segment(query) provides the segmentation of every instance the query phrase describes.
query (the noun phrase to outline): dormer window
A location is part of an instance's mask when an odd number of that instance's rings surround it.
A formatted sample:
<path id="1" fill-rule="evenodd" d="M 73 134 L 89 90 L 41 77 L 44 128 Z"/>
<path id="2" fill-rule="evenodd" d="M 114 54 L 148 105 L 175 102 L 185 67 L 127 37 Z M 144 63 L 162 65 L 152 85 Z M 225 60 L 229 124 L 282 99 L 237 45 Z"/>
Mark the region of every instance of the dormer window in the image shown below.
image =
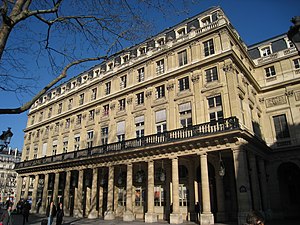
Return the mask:
<path id="1" fill-rule="evenodd" d="M 163 38 L 161 38 L 157 40 L 157 46 L 161 46 L 165 44 L 165 39 Z"/>
<path id="2" fill-rule="evenodd" d="M 177 31 L 178 35 L 178 37 L 184 36 L 186 33 L 185 28 L 181 28 L 181 29 Z"/>
<path id="3" fill-rule="evenodd" d="M 210 24 L 211 23 L 211 19 L 209 15 L 208 17 L 206 17 L 201 20 L 202 26 L 206 26 Z"/>
<path id="4" fill-rule="evenodd" d="M 272 54 L 271 49 L 271 48 L 272 47 L 268 46 L 266 47 L 265 47 L 260 50 L 261 52 L 261 57 L 264 57 L 269 55 Z"/>
<path id="5" fill-rule="evenodd" d="M 129 61 L 129 55 L 125 55 L 125 57 L 124 55 L 122 59 L 124 64 L 125 63 L 128 61 Z"/>
<path id="6" fill-rule="evenodd" d="M 292 41 L 290 40 L 286 37 L 287 38 L 284 38 L 285 41 L 287 45 L 287 48 L 291 48 L 295 47 Z"/>
<path id="7" fill-rule="evenodd" d="M 108 70 L 112 70 L 113 68 L 113 63 L 109 63 L 108 66 Z"/>
<path id="8" fill-rule="evenodd" d="M 144 46 L 145 47 L 140 47 L 139 51 L 140 55 L 147 53 L 146 52 L 146 47 Z"/>

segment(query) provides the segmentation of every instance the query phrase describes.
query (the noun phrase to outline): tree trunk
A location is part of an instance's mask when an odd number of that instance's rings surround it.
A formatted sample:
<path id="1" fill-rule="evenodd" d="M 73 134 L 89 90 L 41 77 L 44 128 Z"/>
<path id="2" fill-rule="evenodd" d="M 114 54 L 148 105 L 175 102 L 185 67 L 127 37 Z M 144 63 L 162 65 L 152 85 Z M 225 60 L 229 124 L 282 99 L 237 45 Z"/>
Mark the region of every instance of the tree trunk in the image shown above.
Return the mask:
<path id="1" fill-rule="evenodd" d="M 12 29 L 11 27 L 4 23 L 2 23 L 2 25 L 0 29 L 0 62 L 2 58 L 2 57 L 6 44 L 7 41 Z"/>

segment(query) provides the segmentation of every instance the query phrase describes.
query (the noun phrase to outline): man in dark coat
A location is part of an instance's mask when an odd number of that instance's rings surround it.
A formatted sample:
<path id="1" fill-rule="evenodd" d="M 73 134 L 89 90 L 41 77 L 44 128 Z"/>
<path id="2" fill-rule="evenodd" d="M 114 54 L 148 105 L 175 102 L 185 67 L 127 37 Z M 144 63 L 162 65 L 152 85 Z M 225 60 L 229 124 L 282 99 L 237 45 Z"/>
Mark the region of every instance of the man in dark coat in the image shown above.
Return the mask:
<path id="1" fill-rule="evenodd" d="M 27 201 L 29 200 L 25 200 L 24 204 L 23 205 L 22 211 L 23 219 L 23 225 L 25 225 L 26 222 L 28 222 L 29 215 L 30 209 L 31 211 L 31 206 L 29 202 Z"/>

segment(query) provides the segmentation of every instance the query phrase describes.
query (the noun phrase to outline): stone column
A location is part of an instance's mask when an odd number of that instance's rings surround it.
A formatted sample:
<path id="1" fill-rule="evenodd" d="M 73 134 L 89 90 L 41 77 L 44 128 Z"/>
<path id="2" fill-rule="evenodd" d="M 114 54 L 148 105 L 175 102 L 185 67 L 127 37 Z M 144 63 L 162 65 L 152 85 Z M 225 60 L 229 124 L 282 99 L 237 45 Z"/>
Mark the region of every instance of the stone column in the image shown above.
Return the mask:
<path id="1" fill-rule="evenodd" d="M 265 163 L 263 159 L 261 158 L 259 158 L 258 161 L 258 166 L 260 174 L 260 182 L 261 188 L 262 204 L 262 208 L 264 212 L 267 219 L 269 219 L 272 217 L 272 213 L 271 211 L 269 193 L 267 187 L 267 180 L 266 176 Z"/>
<path id="2" fill-rule="evenodd" d="M 49 174 L 45 174 L 44 182 L 43 193 L 42 198 L 42 202 L 41 209 L 40 209 L 42 214 L 46 213 L 46 208 L 48 204 L 47 200 L 48 194 L 48 190 L 49 178 Z"/>
<path id="3" fill-rule="evenodd" d="M 218 221 L 226 221 L 225 205 L 225 195 L 224 190 L 223 177 L 221 177 L 217 172 L 215 178 L 216 182 L 216 186 L 217 204 L 218 210 L 216 214 Z"/>
<path id="4" fill-rule="evenodd" d="M 55 175 L 54 185 L 53 196 L 53 201 L 56 206 L 58 206 L 58 195 L 59 183 L 59 179 L 60 173 L 56 172 Z"/>
<path id="5" fill-rule="evenodd" d="M 17 183 L 15 184 L 17 184 L 16 189 L 16 201 L 15 199 L 14 204 L 13 209 L 17 208 L 16 207 L 16 205 L 21 198 L 22 184 L 22 177 L 18 175 L 17 179 Z"/>
<path id="6" fill-rule="evenodd" d="M 87 214 L 87 217 L 90 213 L 91 209 L 91 200 L 92 202 L 91 195 L 91 186 L 90 186 L 86 183 L 85 186 L 86 191 L 85 192 L 85 217 Z M 88 176 L 91 174 L 86 174 L 84 180 L 85 178 L 85 182 L 90 182 L 87 180 L 86 176 Z M 91 184 L 92 186 L 92 182 L 91 180 Z"/>
<path id="7" fill-rule="evenodd" d="M 92 186 L 91 202 L 90 213 L 88 214 L 88 218 L 92 218 L 90 219 L 96 218 L 98 217 L 98 213 L 96 207 L 97 209 L 97 194 L 98 178 L 98 168 L 93 168 L 93 171 Z"/>
<path id="8" fill-rule="evenodd" d="M 103 217 L 103 195 L 105 183 L 108 181 L 105 180 L 104 169 L 102 166 L 101 171 L 101 176 L 99 176 L 100 180 L 99 193 L 98 191 L 99 197 L 99 206 L 98 217 Z"/>
<path id="9" fill-rule="evenodd" d="M 114 168 L 113 166 L 109 166 L 108 184 L 107 203 L 107 210 L 104 214 L 104 220 L 114 220 L 115 218 L 114 210 L 113 206 L 114 202 L 113 203 L 114 187 Z"/>
<path id="10" fill-rule="evenodd" d="M 247 164 L 246 155 L 245 149 L 243 147 L 239 147 L 241 148 L 233 149 L 233 156 L 235 173 L 236 185 L 237 192 L 238 210 L 238 224 L 240 225 L 245 223 L 247 214 L 248 214 L 251 209 L 252 205 L 251 200 L 250 186 L 249 179 Z"/>
<path id="11" fill-rule="evenodd" d="M 84 171 L 85 170 L 81 169 L 78 174 L 78 185 L 76 189 L 75 187 L 74 206 L 74 217 L 79 218 L 83 217 L 82 202 L 83 181 L 83 177 Z"/>
<path id="12" fill-rule="evenodd" d="M 209 184 L 208 169 L 207 154 L 205 153 L 200 155 L 200 162 L 201 178 L 202 198 L 202 211 L 200 215 L 200 224 L 214 224 L 214 217 L 212 213 L 211 213 L 210 194 Z"/>
<path id="13" fill-rule="evenodd" d="M 36 213 L 37 211 L 37 195 L 38 185 L 39 179 L 39 175 L 35 175 L 35 178 L 33 186 L 32 200 L 31 211 L 32 213 Z"/>
<path id="14" fill-rule="evenodd" d="M 30 176 L 26 176 L 25 179 L 26 177 L 25 182 L 25 187 L 24 196 L 23 196 L 25 200 L 28 199 L 29 186 L 30 182 Z"/>
<path id="15" fill-rule="evenodd" d="M 259 184 L 257 168 L 256 158 L 254 154 L 253 153 L 249 153 L 250 174 L 252 188 L 252 192 L 253 206 L 254 210 L 260 211 L 262 210 L 261 205 L 261 196 Z"/>
<path id="16" fill-rule="evenodd" d="M 148 188 L 147 193 L 147 208 L 148 210 L 146 214 L 145 215 L 145 221 L 146 223 L 150 223 L 157 222 L 158 218 L 156 217 L 158 217 L 154 212 L 154 161 L 150 160 L 152 161 L 148 161 L 148 177 L 147 184 Z"/>
<path id="17" fill-rule="evenodd" d="M 191 158 L 191 163 L 188 164 L 188 172 L 189 176 L 188 183 L 188 187 L 189 193 L 188 191 L 190 205 L 188 207 L 188 211 L 190 212 L 190 216 L 189 220 L 192 221 L 198 221 L 197 218 L 197 216 L 195 210 L 195 187 L 194 182 L 195 172 L 194 174 L 195 168 L 195 164 L 193 158 Z"/>
<path id="18" fill-rule="evenodd" d="M 126 221 L 133 221 L 135 218 L 133 213 L 132 196 L 132 169 L 133 165 L 130 163 L 128 164 L 127 165 L 127 174 L 126 191 L 126 210 L 123 215 L 123 220 Z"/>
<path id="19" fill-rule="evenodd" d="M 179 224 L 183 223 L 183 220 L 181 212 L 180 214 L 179 199 L 179 194 L 178 196 L 179 188 L 179 179 L 178 162 L 178 158 L 176 157 L 177 158 L 172 158 L 172 212 L 170 215 L 170 223 L 173 224 Z"/>
<path id="20" fill-rule="evenodd" d="M 70 208 L 69 203 L 70 205 L 69 201 L 70 191 L 71 172 L 72 171 L 67 171 L 66 174 L 66 180 L 64 190 L 64 199 L 63 201 L 64 213 L 66 216 L 70 216 Z"/>

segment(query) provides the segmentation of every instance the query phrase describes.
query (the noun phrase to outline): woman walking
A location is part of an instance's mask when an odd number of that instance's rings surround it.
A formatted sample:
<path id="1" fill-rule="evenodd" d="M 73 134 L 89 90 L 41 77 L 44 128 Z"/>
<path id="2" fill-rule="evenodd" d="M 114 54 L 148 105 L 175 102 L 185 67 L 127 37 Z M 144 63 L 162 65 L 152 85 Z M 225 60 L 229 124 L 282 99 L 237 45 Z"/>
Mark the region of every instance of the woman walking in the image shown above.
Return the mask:
<path id="1" fill-rule="evenodd" d="M 61 225 L 63 220 L 64 213 L 63 211 L 63 207 L 62 203 L 59 203 L 56 217 L 56 225 Z"/>

